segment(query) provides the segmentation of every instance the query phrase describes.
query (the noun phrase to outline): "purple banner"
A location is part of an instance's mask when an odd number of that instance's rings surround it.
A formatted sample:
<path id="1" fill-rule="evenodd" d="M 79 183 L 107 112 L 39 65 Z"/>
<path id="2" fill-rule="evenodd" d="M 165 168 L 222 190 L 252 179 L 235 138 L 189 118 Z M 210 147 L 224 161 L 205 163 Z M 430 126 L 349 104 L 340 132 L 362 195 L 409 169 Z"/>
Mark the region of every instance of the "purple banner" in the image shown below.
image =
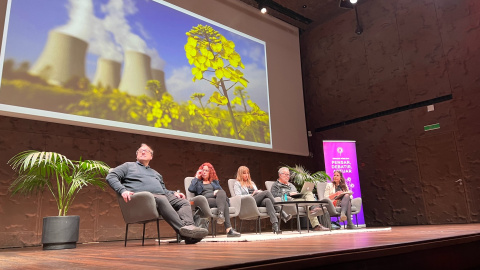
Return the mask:
<path id="1" fill-rule="evenodd" d="M 352 198 L 357 198 L 361 197 L 360 183 L 358 173 L 357 159 L 355 141 L 323 141 L 323 147 L 326 173 L 333 179 L 334 171 L 341 171 L 346 181 L 348 187 L 353 193 Z M 358 220 L 358 224 L 365 224 L 363 212 L 363 205 L 360 212 L 357 216 Z M 353 217 L 352 221 L 356 224 L 356 220 Z M 336 221 L 336 218 L 332 219 Z"/>

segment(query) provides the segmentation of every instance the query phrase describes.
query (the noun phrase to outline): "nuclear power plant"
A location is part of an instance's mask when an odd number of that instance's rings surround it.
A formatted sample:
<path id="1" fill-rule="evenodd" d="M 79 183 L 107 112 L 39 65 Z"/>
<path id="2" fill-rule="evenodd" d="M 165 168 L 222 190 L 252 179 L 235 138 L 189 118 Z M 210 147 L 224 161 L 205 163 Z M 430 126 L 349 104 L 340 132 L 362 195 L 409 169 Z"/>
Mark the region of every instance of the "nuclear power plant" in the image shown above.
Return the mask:
<path id="1" fill-rule="evenodd" d="M 86 77 L 85 71 L 86 55 L 88 43 L 83 40 L 67 34 L 53 30 L 49 34 L 48 39 L 40 56 L 29 71 L 30 74 L 38 76 L 55 85 L 63 85 L 72 78 L 82 78 Z M 97 62 L 97 67 L 92 84 L 97 86 L 115 88 L 134 96 L 146 95 L 154 98 L 154 94 L 146 89 L 146 85 L 149 80 L 155 79 L 160 81 L 162 91 L 166 91 L 165 82 L 165 73 L 161 70 L 151 68 L 151 58 L 146 54 L 134 51 L 125 51 L 123 74 L 121 70 L 121 63 L 116 61 L 107 59 L 100 57 Z"/>
<path id="2" fill-rule="evenodd" d="M 125 56 L 124 67 L 121 82 L 120 80 L 119 90 L 129 93 L 130 95 L 139 96 L 144 94 L 149 96 L 154 97 L 154 94 L 149 92 L 146 88 L 147 81 L 152 80 L 151 62 L 151 58 L 147 55 L 139 52 L 131 51 L 126 51 Z"/>
<path id="3" fill-rule="evenodd" d="M 163 70 L 155 69 L 152 68 L 152 79 L 160 82 L 160 93 L 162 93 L 166 92 L 165 78 L 165 74 Z"/>
<path id="4" fill-rule="evenodd" d="M 76 77 L 81 78 L 85 77 L 85 62 L 88 43 L 82 40 L 54 30 L 49 32 L 48 40 L 40 56 L 30 70 L 30 74 L 42 77 L 50 83 L 56 85 L 62 85 L 72 78 Z"/>
<path id="5" fill-rule="evenodd" d="M 119 85 L 120 81 L 121 71 L 121 63 L 116 61 L 102 58 L 99 58 L 97 62 L 97 68 L 93 82 L 93 85 L 100 86 L 106 88 L 117 89 Z"/>

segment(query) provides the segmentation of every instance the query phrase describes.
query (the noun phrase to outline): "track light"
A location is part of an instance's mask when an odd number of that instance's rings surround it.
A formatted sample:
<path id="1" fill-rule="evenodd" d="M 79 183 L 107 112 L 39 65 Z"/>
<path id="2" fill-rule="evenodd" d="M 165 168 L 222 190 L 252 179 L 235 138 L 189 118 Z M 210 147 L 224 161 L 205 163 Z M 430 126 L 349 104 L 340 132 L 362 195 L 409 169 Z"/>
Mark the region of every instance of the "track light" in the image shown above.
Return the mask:
<path id="1" fill-rule="evenodd" d="M 355 32 L 358 36 L 359 35 L 363 33 L 363 29 L 360 23 L 359 17 L 358 15 L 357 6 L 355 6 L 356 23 L 356 27 Z"/>
<path id="2" fill-rule="evenodd" d="M 263 14 L 267 13 L 268 9 L 267 11 L 267 5 L 265 4 L 266 0 L 256 0 L 256 1 L 258 5 L 258 7 L 262 14 Z"/>
<path id="3" fill-rule="evenodd" d="M 357 0 L 340 0 L 339 5 L 341 8 L 352 9 L 353 9 L 355 5 L 357 2 Z"/>

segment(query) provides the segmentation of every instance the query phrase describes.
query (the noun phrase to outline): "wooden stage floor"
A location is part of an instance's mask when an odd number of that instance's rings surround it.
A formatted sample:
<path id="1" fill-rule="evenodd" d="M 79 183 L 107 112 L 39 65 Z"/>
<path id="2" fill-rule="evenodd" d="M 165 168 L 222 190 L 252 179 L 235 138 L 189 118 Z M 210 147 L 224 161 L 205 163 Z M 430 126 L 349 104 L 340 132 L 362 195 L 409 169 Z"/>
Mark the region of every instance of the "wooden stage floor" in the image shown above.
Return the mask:
<path id="1" fill-rule="evenodd" d="M 456 224 L 448 225 L 399 226 L 387 230 L 372 232 L 359 232 L 344 234 L 321 235 L 290 239 L 248 242 L 203 242 L 193 245 L 163 243 L 159 246 L 153 239 L 146 239 L 145 246 L 141 246 L 141 240 L 130 240 L 125 248 L 122 241 L 82 244 L 78 244 L 76 249 L 49 251 L 43 251 L 41 247 L 0 249 L 0 269 L 178 269 L 328 269 L 433 269 L 479 269 L 480 261 L 480 236 L 480 224 Z"/>

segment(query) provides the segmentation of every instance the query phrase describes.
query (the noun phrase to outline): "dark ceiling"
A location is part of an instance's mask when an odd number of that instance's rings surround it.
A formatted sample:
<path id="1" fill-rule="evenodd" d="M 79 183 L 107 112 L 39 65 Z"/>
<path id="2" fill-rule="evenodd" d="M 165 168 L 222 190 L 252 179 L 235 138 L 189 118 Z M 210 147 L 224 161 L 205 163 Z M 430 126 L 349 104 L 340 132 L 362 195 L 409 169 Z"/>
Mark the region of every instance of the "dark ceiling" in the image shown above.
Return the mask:
<path id="1" fill-rule="evenodd" d="M 268 15 L 275 17 L 292 25 L 299 28 L 301 32 L 327 21 L 345 12 L 352 12 L 352 16 L 355 16 L 353 10 L 339 7 L 340 0 L 238 0 L 258 9 L 260 3 L 264 3 L 268 10 Z M 368 0 L 359 0 L 359 4 Z"/>

